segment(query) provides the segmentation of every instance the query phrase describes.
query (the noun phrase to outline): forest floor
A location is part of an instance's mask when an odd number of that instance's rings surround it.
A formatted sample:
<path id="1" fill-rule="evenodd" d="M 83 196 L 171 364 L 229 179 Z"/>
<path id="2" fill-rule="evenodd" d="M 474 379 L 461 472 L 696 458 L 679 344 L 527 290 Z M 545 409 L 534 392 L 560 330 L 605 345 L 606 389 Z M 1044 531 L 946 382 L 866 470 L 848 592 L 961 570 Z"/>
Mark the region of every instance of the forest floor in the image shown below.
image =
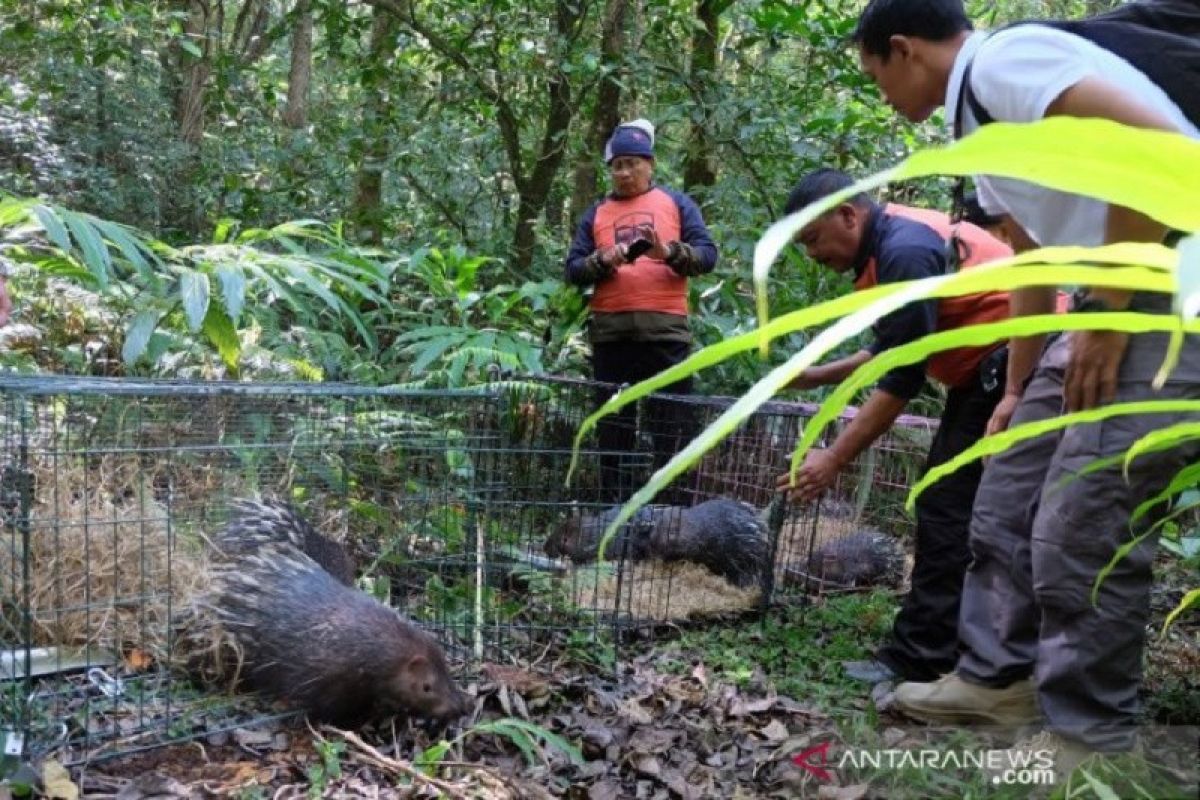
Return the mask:
<path id="1" fill-rule="evenodd" d="M 766 620 L 750 619 L 676 630 L 655 640 L 625 645 L 617 671 L 604 666 L 603 648 L 569 650 L 530 669 L 487 664 L 471 687 L 476 697 L 475 714 L 460 727 L 434 734 L 417 728 L 370 729 L 354 733 L 308 728 L 301 720 L 249 728 L 59 772 L 51 761 L 47 793 L 69 799 L 75 786 L 87 797 L 143 800 L 171 797 L 291 798 L 300 797 L 661 798 L 895 798 L 976 797 L 1023 798 L 1036 794 L 1029 785 L 999 786 L 977 766 L 932 769 L 912 763 L 849 764 L 843 756 L 860 751 L 978 751 L 1007 745 L 1012 739 L 979 730 L 937 730 L 912 723 L 888 709 L 889 686 L 871 688 L 845 679 L 840 662 L 864 657 L 887 628 L 896 606 L 894 594 L 875 591 L 772 612 Z M 1146 705 L 1142 758 L 1124 757 L 1077 772 L 1072 787 L 1056 786 L 1058 797 L 1196 797 L 1196 726 L 1200 726 L 1200 622 L 1187 615 L 1161 637 L 1161 622 L 1194 581 L 1194 572 L 1174 568 L 1156 587 L 1144 697 Z M 441 740 L 457 738 L 451 747 L 430 752 Z"/>

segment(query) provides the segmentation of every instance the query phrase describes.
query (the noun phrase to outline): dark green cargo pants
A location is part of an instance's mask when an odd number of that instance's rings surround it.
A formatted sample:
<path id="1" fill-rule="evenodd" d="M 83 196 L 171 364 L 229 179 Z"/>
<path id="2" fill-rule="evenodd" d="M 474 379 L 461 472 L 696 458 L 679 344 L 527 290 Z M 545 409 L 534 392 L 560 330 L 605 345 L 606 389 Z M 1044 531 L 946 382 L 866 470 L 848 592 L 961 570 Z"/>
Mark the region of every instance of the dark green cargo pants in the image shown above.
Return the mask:
<path id="1" fill-rule="evenodd" d="M 1140 503 L 1158 493 L 1182 467 L 1197 460 L 1198 448 L 1188 446 L 1135 459 L 1126 478 L 1119 466 L 1080 476 L 1079 472 L 1096 459 L 1121 453 L 1147 433 L 1186 420 L 1200 421 L 1200 414 L 1160 414 L 1114 418 L 1028 441 L 992 459 L 986 467 L 973 511 L 970 533 L 972 560 L 964 585 L 959 634 L 964 650 L 956 670 L 966 681 L 999 687 L 1032 675 L 1048 729 L 1103 751 L 1121 751 L 1132 746 L 1152 572 L 1157 536 L 1149 537 L 1124 558 L 1102 583 L 1095 606 L 1089 597 L 1098 574 L 1122 544 L 1131 539 L 1130 514 Z M 1150 380 L 1163 359 L 1165 336 L 1154 334 L 1133 337 L 1121 366 L 1117 402 L 1200 397 L 1200 344 L 1190 337 L 1180 366 L 1162 391 L 1153 391 Z M 1011 424 L 1015 425 L 1061 415 L 1069 337 L 1064 335 L 1046 351 Z M 1166 510 L 1162 506 L 1133 527 L 1142 532 Z"/>

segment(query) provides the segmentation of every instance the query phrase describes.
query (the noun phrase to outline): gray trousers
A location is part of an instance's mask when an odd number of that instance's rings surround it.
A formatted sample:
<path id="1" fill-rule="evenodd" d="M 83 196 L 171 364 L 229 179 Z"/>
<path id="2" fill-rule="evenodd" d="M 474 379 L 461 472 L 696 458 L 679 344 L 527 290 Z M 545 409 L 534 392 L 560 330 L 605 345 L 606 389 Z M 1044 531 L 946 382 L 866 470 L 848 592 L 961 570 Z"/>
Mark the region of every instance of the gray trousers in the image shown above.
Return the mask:
<path id="1" fill-rule="evenodd" d="M 1121 453 L 1145 434 L 1200 415 L 1160 414 L 1114 418 L 1033 439 L 989 460 L 975 502 L 970 529 L 971 564 L 964 584 L 959 633 L 964 648 L 956 672 L 971 683 L 1001 687 L 1032 675 L 1048 729 L 1102 751 L 1127 750 L 1133 743 L 1152 570 L 1158 536 L 1149 537 L 1122 560 L 1102 584 L 1095 606 L 1089 597 L 1098 573 L 1131 536 L 1130 517 L 1137 505 L 1161 491 L 1181 468 L 1194 461 L 1200 449 L 1189 445 L 1135 460 L 1125 481 L 1120 465 L 1064 482 L 1096 459 Z M 1133 336 L 1120 370 L 1116 402 L 1200 397 L 1200 350 L 1191 336 L 1178 371 L 1160 392 L 1149 384 L 1164 355 L 1164 335 Z M 1047 350 L 1012 420 L 1014 425 L 1061 415 L 1069 336 L 1062 336 Z M 1133 527 L 1142 532 L 1167 509 L 1161 506 Z"/>

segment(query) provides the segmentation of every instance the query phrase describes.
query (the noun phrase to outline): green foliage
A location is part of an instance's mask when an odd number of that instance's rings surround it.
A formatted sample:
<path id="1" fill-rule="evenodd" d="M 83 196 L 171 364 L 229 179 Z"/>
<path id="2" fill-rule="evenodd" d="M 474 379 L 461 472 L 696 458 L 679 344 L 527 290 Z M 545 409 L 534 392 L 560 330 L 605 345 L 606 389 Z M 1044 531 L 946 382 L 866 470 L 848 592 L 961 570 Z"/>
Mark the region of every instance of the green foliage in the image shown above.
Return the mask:
<path id="1" fill-rule="evenodd" d="M 688 672 L 694 667 L 693 659 L 700 658 L 711 677 L 742 688 L 761 674 L 781 693 L 831 711 L 852 709 L 862 697 L 862 686 L 846 678 L 841 662 L 869 657 L 869 647 L 889 629 L 895 609 L 894 600 L 886 591 L 832 597 L 820 604 L 770 615 L 758 625 L 722 627 L 686 632 L 676 641 L 661 647 L 663 667 L 673 672 Z"/>
<path id="2" fill-rule="evenodd" d="M 346 742 L 339 740 L 316 739 L 314 746 L 320 761 L 309 766 L 307 776 L 309 783 L 308 796 L 313 799 L 323 797 L 330 781 L 336 781 L 342 777 L 342 758 L 346 749 Z"/>
<path id="3" fill-rule="evenodd" d="M 435 248 L 415 253 L 402 274 L 395 274 L 392 294 L 397 300 L 385 330 L 393 334 L 391 352 L 407 365 L 405 380 L 423 385 L 458 387 L 479 382 L 503 371 L 538 374 L 554 364 L 553 347 L 563 347 L 564 340 L 577 333 L 584 313 L 576 292 L 557 281 L 526 282 L 518 286 L 502 283 L 484 289 L 480 270 L 499 265 L 495 259 L 469 255 L 460 247 L 444 250 Z M 558 310 L 559 324 L 547 319 L 552 309 Z"/>
<path id="4" fill-rule="evenodd" d="M 415 759 L 416 766 L 428 774 L 434 773 L 439 765 L 456 745 L 470 737 L 484 735 L 493 735 L 508 741 L 519 750 L 531 767 L 546 759 L 545 750 L 556 751 L 567 759 L 570 764 L 580 766 L 585 762 L 579 749 L 557 734 L 543 727 L 518 718 L 507 717 L 487 722 L 477 723 L 450 742 L 443 741 L 427 749 Z"/>
<path id="5" fill-rule="evenodd" d="M 17 22 L 0 30 L 7 77 L 0 98 L 0 188 L 80 215 L 49 239 L 81 250 L 57 268 L 113 283 L 102 296 L 128 331 L 111 348 L 142 374 L 247 374 L 446 386 L 505 369 L 583 372 L 582 298 L 560 285 L 561 260 L 575 222 L 568 217 L 579 163 L 599 161 L 590 130 L 599 79 L 609 67 L 598 57 L 605 4 L 411 3 L 412 15 L 394 19 L 381 47 L 371 46 L 374 23 L 390 15 L 367 4 L 316 3 L 308 118 L 300 128 L 284 125 L 295 11 L 277 4 L 258 4 L 264 15 L 253 40 L 232 7 L 196 29 L 198 3 L 148 4 L 116 0 L 40 4 L 35 15 L 15 0 L 0 0 L 0 9 Z M 692 79 L 690 46 L 697 23 L 695 4 L 653 1 L 626 16 L 626 44 L 619 57 L 623 115 L 644 114 L 658 123 L 658 176 L 665 184 L 690 190 L 700 201 L 723 256 L 718 274 L 693 281 L 697 339 L 706 345 L 751 329 L 753 318 L 745 272 L 762 222 L 773 216 L 797 176 L 827 162 L 853 171 L 874 169 L 929 139 L 927 130 L 894 123 L 843 43 L 857 13 L 853 4 L 719 3 L 717 62 Z M 304 258 L 270 242 L 247 242 L 236 229 L 277 231 L 280 219 L 356 220 L 363 176 L 378 177 L 379 207 L 368 210 L 389 253 L 415 253 L 412 259 L 370 252 L 357 254 L 383 267 L 384 275 L 352 275 L 336 260 L 362 232 L 332 228 L 335 244 L 304 239 Z M 427 314 L 417 312 L 435 275 L 423 272 L 435 252 L 450 263 L 487 255 L 478 267 L 469 319 L 459 313 L 462 301 L 438 294 Z M 826 272 L 794 254 L 792 271 L 774 286 L 777 311 L 801 307 L 842 291 Z M 132 240 L 181 246 L 210 238 L 181 262 L 154 248 L 167 270 L 133 244 L 105 254 L 92 232 L 107 219 L 147 232 Z M 719 179 L 711 186 L 680 187 L 680 171 L 696 122 L 702 125 Z M 762 367 L 747 354 L 713 366 L 698 384 L 705 391 L 726 393 L 752 385 Z M 515 230 L 532 228 L 535 260 L 527 270 L 507 260 Z M 199 137 L 184 138 L 182 114 L 194 79 L 202 92 Z M 567 126 L 552 136 L 552 76 L 570 93 Z M 548 201 L 534 218 L 521 219 L 521 193 L 544 188 Z M 541 156 L 562 150 L 561 165 L 532 185 Z M 255 245 L 251 264 L 219 249 L 229 244 Z M 96 365 L 74 356 L 63 368 L 95 371 Z M 944 203 L 942 188 L 930 183 L 921 196 Z M 561 11 L 578 17 L 564 33 L 556 21 Z M 138 273 L 134 286 L 121 290 L 130 269 Z"/>

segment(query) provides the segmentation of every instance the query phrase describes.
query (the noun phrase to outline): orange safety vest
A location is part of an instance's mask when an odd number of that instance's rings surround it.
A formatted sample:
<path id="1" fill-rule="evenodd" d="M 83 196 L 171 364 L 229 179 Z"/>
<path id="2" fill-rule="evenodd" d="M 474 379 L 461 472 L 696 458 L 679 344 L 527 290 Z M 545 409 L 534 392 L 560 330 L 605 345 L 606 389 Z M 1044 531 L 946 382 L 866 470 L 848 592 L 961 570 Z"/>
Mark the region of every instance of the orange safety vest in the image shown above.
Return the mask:
<path id="1" fill-rule="evenodd" d="M 597 284 L 591 300 L 591 310 L 601 312 L 650 311 L 687 316 L 688 310 L 687 279 L 679 275 L 662 260 L 641 256 L 632 263 L 618 267 L 612 278 Z M 597 207 L 593 225 L 593 237 L 598 250 L 613 246 L 616 242 L 616 227 L 641 220 L 652 222 L 660 240 L 664 243 L 681 239 L 681 215 L 675 200 L 663 189 L 656 187 L 633 198 L 608 198 Z"/>
<path id="2" fill-rule="evenodd" d="M 1003 320 L 1009 318 L 1009 294 L 1005 292 L 988 292 L 942 299 L 938 302 L 936 331 L 956 329 L 970 325 Z M 973 378 L 984 358 L 1004 343 L 999 342 L 987 346 L 958 348 L 936 354 L 927 361 L 926 372 L 928 376 L 950 387 L 964 386 Z M 959 269 L 964 269 L 1012 255 L 1012 249 L 974 224 L 964 222 L 957 224 L 957 233 L 966 250 Z M 931 228 L 945 241 L 949 238 L 954 227 L 948 215 L 941 212 L 888 203 L 883 213 L 919 222 Z M 876 260 L 872 256 L 854 284 L 857 291 L 878 285 Z"/>

